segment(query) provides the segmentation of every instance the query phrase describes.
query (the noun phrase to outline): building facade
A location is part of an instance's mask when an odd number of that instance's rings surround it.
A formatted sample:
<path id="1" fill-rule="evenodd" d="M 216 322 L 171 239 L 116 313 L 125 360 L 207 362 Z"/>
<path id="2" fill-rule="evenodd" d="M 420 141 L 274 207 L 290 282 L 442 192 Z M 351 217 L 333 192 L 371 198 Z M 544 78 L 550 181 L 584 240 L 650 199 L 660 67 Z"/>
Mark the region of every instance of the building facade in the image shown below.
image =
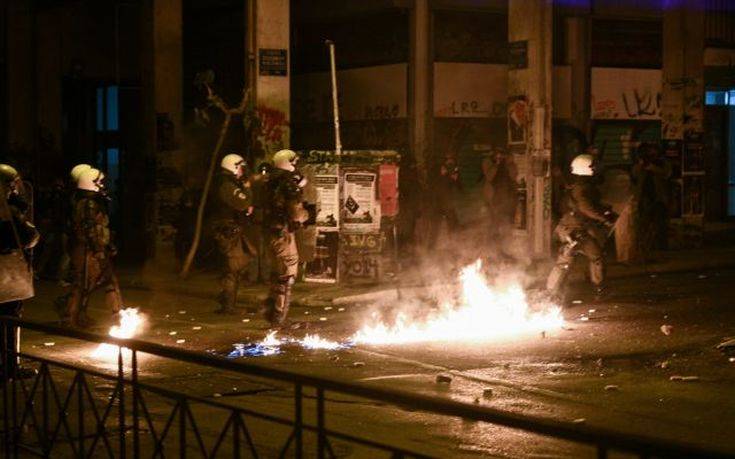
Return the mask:
<path id="1" fill-rule="evenodd" d="M 27 174 L 40 183 L 80 161 L 92 161 L 107 170 L 118 200 L 117 221 L 141 223 L 118 228 L 126 251 L 148 259 L 172 236 L 180 194 L 200 188 L 221 119 L 203 120 L 198 109 L 206 102 L 195 81 L 202 71 L 214 70 L 214 86 L 228 104 L 237 105 L 246 89 L 251 97 L 250 122 L 236 122 L 226 141 L 226 149 L 245 151 L 253 163 L 280 148 L 329 149 L 334 147 L 327 38 L 336 43 L 343 145 L 349 149 L 397 149 L 405 156 L 401 174 L 418 183 L 401 191 L 404 201 L 419 204 L 429 190 L 433 172 L 447 154 L 457 157 L 466 196 L 459 204 L 461 217 L 470 221 L 478 212 L 480 164 L 487 152 L 501 147 L 514 155 L 518 168 L 518 194 L 525 213 L 515 231 L 536 257 L 550 254 L 555 190 L 552 171 L 592 144 L 609 168 L 630 168 L 639 142 L 661 143 L 674 168 L 671 205 L 672 237 L 683 244 L 696 243 L 704 223 L 728 221 L 735 213 L 735 121 L 735 11 L 728 0 L 557 0 L 552 3 L 533 0 L 181 0 L 69 1 L 9 0 L 2 9 L 1 106 L 0 142 Z"/>

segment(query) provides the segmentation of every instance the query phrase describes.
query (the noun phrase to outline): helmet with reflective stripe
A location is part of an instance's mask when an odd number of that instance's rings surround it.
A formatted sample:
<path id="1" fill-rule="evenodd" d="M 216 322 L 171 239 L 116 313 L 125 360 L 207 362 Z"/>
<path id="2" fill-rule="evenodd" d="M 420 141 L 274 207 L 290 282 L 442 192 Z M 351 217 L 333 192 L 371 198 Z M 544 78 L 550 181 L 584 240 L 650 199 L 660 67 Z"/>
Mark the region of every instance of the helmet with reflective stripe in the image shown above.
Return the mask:
<path id="1" fill-rule="evenodd" d="M 574 158 L 571 164 L 571 174 L 579 176 L 593 176 L 594 174 L 593 165 L 594 159 L 592 155 L 586 154 L 581 154 Z"/>
<path id="2" fill-rule="evenodd" d="M 227 154 L 222 160 L 220 164 L 221 168 L 228 171 L 237 176 L 241 176 L 246 163 L 243 157 L 237 154 Z"/>
<path id="3" fill-rule="evenodd" d="M 74 183 L 78 182 L 79 179 L 82 173 L 86 170 L 92 169 L 92 166 L 88 164 L 82 163 L 83 164 L 78 164 L 71 169 L 70 174 L 71 179 Z"/>
<path id="4" fill-rule="evenodd" d="M 296 153 L 292 150 L 284 149 L 279 151 L 274 154 L 273 159 L 274 167 L 281 169 L 290 171 L 294 171 L 296 162 L 298 158 Z"/>
<path id="5" fill-rule="evenodd" d="M 99 170 L 94 168 L 86 169 L 81 173 L 77 182 L 77 189 L 95 192 L 100 192 L 104 187 L 103 181 L 105 177 L 104 173 Z"/>
<path id="6" fill-rule="evenodd" d="M 0 179 L 4 183 L 8 184 L 13 182 L 19 178 L 19 174 L 15 168 L 7 164 L 0 164 Z"/>

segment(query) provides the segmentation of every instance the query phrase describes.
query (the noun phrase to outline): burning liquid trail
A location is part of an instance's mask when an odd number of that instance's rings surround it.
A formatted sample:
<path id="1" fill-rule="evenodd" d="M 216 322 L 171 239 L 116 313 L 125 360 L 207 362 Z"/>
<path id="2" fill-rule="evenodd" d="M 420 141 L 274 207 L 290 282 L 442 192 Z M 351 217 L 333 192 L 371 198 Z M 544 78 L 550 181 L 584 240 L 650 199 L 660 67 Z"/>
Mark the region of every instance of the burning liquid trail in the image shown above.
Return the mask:
<path id="1" fill-rule="evenodd" d="M 538 311 L 533 311 L 528 304 L 525 294 L 520 284 L 516 283 L 505 286 L 490 286 L 481 272 L 482 262 L 478 261 L 462 269 L 460 276 L 462 291 L 461 301 L 457 304 L 447 302 L 442 305 L 441 309 L 425 320 L 415 321 L 401 313 L 393 324 L 377 323 L 366 325 L 350 339 L 358 344 L 404 344 L 435 341 L 476 342 L 489 341 L 560 329 L 564 323 L 560 307 L 547 303 Z"/>
<path id="2" fill-rule="evenodd" d="M 122 338 L 126 339 L 134 337 L 141 329 L 143 322 L 143 318 L 139 313 L 138 308 L 128 308 L 120 310 L 119 315 L 119 325 L 112 326 L 109 332 L 109 335 L 116 338 Z M 118 356 L 119 346 L 105 343 L 101 343 L 91 354 L 94 358 L 105 360 L 115 360 Z"/>

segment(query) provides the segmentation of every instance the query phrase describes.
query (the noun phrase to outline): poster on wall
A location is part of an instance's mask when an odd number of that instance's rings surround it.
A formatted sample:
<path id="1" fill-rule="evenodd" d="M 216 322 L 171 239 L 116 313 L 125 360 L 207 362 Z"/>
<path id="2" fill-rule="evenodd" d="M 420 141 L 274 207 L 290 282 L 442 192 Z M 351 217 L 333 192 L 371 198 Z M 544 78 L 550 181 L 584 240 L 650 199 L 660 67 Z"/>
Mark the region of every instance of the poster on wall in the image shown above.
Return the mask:
<path id="1" fill-rule="evenodd" d="M 398 186 L 398 165 L 394 164 L 381 164 L 379 167 L 379 193 L 382 216 L 387 217 L 395 217 L 399 211 L 399 202 L 398 197 L 399 193 Z"/>
<path id="2" fill-rule="evenodd" d="M 351 171 L 345 171 L 343 183 L 343 202 L 341 211 L 342 221 L 342 229 L 348 232 L 377 232 L 380 227 L 380 207 L 376 197 L 377 174 L 372 170 L 355 170 Z"/>
<path id="3" fill-rule="evenodd" d="M 682 174 L 703 174 L 705 165 L 704 162 L 704 144 L 701 133 L 696 133 L 694 134 L 689 134 L 685 142 L 682 163 Z"/>
<path id="4" fill-rule="evenodd" d="M 339 233 L 335 231 L 326 230 L 317 230 L 316 243 L 314 256 L 312 260 L 306 263 L 304 273 L 304 280 L 308 282 L 327 283 L 337 283 L 338 261 Z"/>
<path id="5" fill-rule="evenodd" d="M 527 128 L 529 121 L 529 108 L 525 96 L 517 96 L 509 98 L 508 109 L 508 141 L 509 145 L 525 144 L 527 139 Z"/>
<path id="6" fill-rule="evenodd" d="M 692 176 L 683 176 L 682 193 L 682 216 L 700 216 L 704 214 L 704 183 L 703 176 L 696 175 Z"/>
<path id="7" fill-rule="evenodd" d="M 336 231 L 339 227 L 339 181 L 338 166 L 333 164 L 318 165 L 314 169 L 313 181 L 316 193 L 317 216 L 316 217 L 316 227 L 322 230 L 331 229 Z"/>

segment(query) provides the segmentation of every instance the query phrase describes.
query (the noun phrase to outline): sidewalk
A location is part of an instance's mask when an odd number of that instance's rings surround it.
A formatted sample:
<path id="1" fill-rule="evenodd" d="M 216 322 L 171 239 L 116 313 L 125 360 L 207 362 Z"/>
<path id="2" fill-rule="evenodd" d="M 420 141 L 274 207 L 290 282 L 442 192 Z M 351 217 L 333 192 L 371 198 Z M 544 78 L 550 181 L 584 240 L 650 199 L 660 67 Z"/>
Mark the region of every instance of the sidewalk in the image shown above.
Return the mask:
<path id="1" fill-rule="evenodd" d="M 637 277 L 675 272 L 700 271 L 735 267 L 735 246 L 725 247 L 669 251 L 656 254 L 655 261 L 644 264 L 625 265 L 613 262 L 608 267 L 608 277 L 612 279 Z M 299 282 L 294 287 L 293 304 L 308 307 L 379 301 L 393 301 L 412 290 L 426 288 L 419 286 L 408 286 L 404 284 L 399 291 L 396 282 L 387 282 L 376 284 L 337 285 Z M 122 289 L 154 290 L 205 299 L 214 299 L 219 289 L 219 279 L 216 273 L 195 273 L 183 281 L 173 270 L 151 269 L 143 269 L 142 271 L 122 270 L 118 273 Z M 267 296 L 269 288 L 265 285 L 241 285 L 238 302 L 250 306 L 259 305 Z M 534 265 L 532 271 L 538 274 L 534 277 L 542 278 L 551 268 L 553 260 L 545 260 Z M 583 270 L 579 266 L 585 264 L 580 259 L 574 277 L 581 277 Z"/>

